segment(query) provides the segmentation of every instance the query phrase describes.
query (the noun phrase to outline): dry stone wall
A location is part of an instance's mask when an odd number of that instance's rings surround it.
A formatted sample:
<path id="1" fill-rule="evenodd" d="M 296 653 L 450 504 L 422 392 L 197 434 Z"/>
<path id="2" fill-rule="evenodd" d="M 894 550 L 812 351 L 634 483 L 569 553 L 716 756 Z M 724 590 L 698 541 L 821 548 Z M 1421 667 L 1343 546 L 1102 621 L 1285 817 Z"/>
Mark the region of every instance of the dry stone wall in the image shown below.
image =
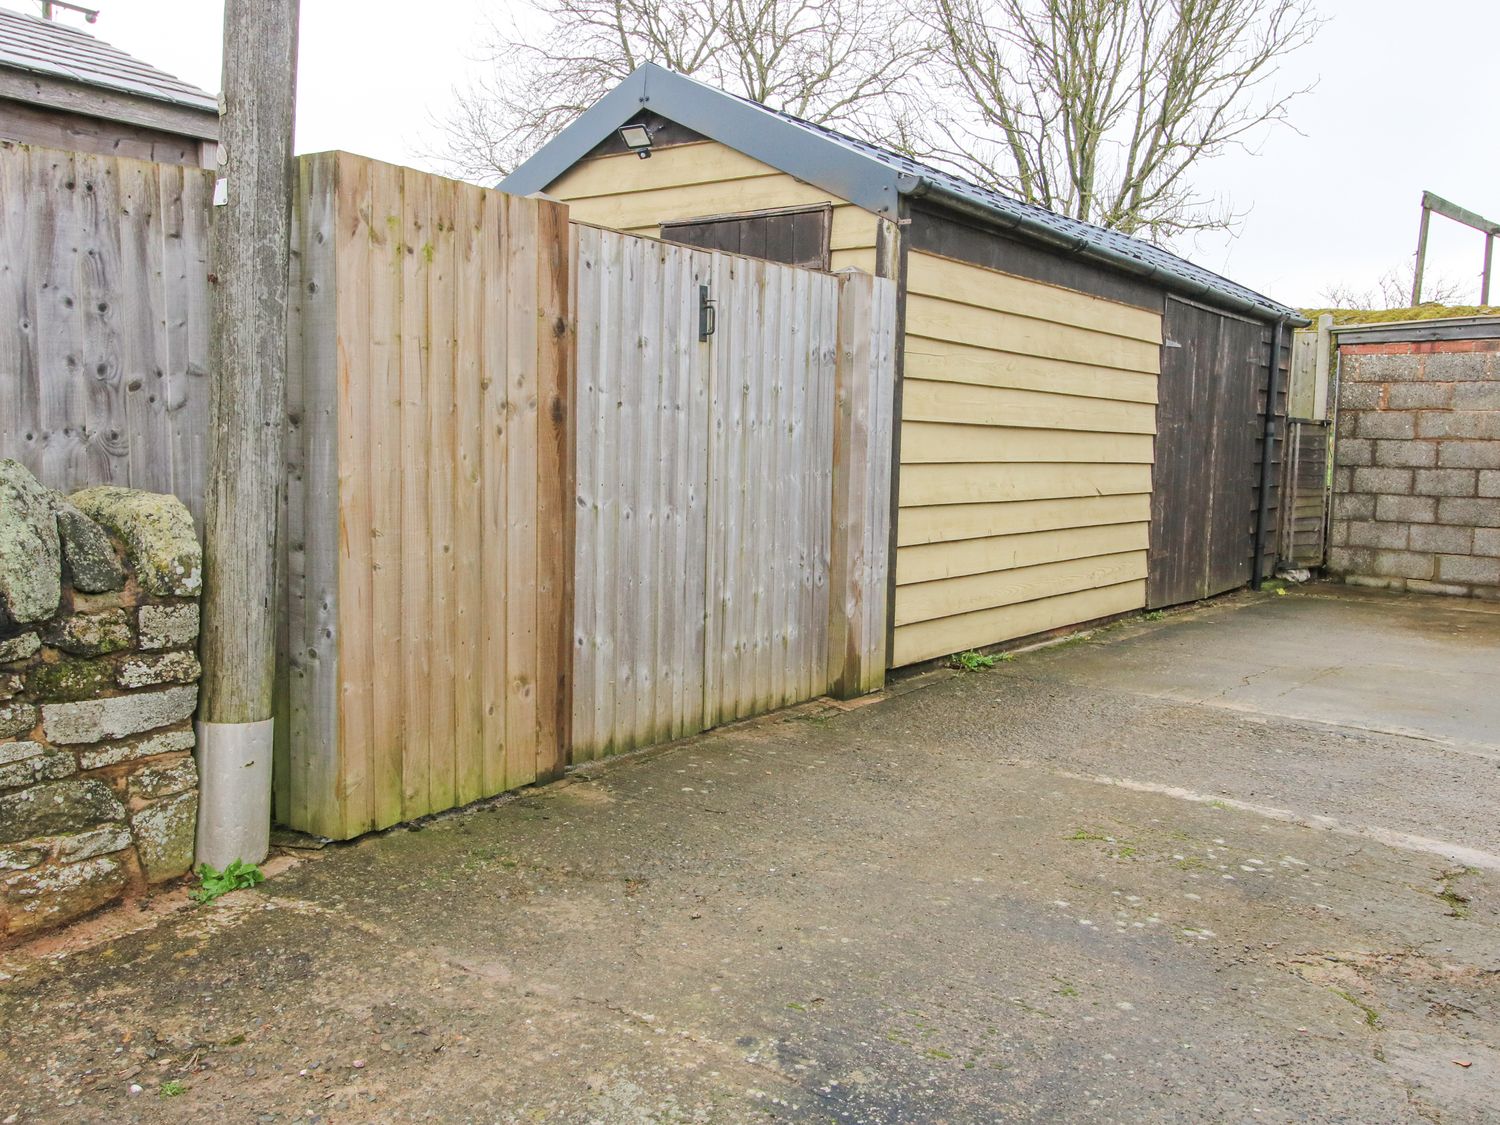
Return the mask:
<path id="1" fill-rule="evenodd" d="M 176 498 L 110 486 L 86 489 L 65 497 L 44 487 L 16 461 L 0 461 L 0 942 L 60 924 L 150 885 L 186 874 L 192 866 L 198 797 L 192 724 L 200 668 L 196 656 L 202 557 L 189 513 Z"/>
<path id="2" fill-rule="evenodd" d="M 1341 348 L 1336 455 L 1332 500 L 1328 570 L 1351 583 L 1426 592 L 1500 599 L 1500 340 L 1456 340 L 1351 345 Z"/>

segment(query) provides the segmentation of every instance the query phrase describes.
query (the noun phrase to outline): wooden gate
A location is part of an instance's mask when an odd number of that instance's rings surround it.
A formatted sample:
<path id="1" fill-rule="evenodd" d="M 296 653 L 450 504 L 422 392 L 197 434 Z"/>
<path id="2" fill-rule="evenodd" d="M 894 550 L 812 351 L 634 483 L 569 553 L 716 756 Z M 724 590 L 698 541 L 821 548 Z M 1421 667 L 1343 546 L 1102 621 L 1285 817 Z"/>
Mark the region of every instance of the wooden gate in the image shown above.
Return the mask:
<path id="1" fill-rule="evenodd" d="M 578 340 L 578 418 L 573 761 L 664 741 L 821 694 L 840 676 L 844 647 L 871 651 L 884 644 L 884 529 L 888 511 L 890 408 L 894 331 L 894 286 L 871 278 L 848 279 L 576 225 L 574 271 Z M 854 465 L 871 472 L 852 488 L 836 489 L 836 474 Z M 864 301 L 846 302 L 841 350 L 841 287 L 858 287 Z M 842 433 L 840 466 L 835 462 L 836 428 Z M 830 604 L 839 622 L 830 641 Z"/>
<path id="2" fill-rule="evenodd" d="M 1269 357 L 1265 326 L 1169 297 L 1163 323 L 1164 344 L 1158 403 L 1147 599 L 1150 608 L 1201 599 L 1248 583 L 1251 577 L 1258 478 L 1258 442 L 1262 434 L 1261 393 Z"/>

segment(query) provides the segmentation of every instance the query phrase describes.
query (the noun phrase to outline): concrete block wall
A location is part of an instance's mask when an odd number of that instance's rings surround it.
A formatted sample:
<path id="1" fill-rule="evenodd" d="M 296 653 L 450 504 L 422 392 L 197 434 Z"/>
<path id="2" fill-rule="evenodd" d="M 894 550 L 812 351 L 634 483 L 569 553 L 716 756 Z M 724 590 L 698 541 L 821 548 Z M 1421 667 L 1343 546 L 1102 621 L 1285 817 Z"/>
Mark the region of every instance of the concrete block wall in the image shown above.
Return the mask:
<path id="1" fill-rule="evenodd" d="M 1355 585 L 1500 599 L 1500 339 L 1371 343 L 1341 346 L 1335 466 L 1332 485 L 1329 571 Z"/>
<path id="2" fill-rule="evenodd" d="M 65 497 L 44 487 L 17 462 L 0 460 L 0 944 L 64 923 L 146 887 L 187 873 L 192 867 L 198 798 L 192 724 L 200 667 L 196 657 L 202 556 L 188 511 L 176 498 L 113 487 L 90 488 Z"/>

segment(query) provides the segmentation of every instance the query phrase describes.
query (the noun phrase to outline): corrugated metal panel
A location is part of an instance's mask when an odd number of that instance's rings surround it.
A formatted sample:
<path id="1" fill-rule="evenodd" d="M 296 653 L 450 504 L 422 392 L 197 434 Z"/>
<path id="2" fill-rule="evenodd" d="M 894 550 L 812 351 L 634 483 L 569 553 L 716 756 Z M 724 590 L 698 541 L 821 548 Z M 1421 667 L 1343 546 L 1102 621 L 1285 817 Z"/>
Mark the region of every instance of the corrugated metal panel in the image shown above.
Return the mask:
<path id="1" fill-rule="evenodd" d="M 217 100 L 213 95 L 160 70 L 76 28 L 0 8 L 0 67 L 59 78 L 197 109 L 217 112 Z"/>

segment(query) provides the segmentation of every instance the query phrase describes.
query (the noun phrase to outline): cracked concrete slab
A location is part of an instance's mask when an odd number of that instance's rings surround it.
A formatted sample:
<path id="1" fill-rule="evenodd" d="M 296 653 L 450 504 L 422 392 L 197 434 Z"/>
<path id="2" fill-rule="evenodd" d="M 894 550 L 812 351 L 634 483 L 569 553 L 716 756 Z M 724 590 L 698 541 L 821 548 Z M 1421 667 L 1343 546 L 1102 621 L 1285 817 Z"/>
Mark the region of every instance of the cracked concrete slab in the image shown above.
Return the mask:
<path id="1" fill-rule="evenodd" d="M 1365 691 L 1351 680 L 1326 721 L 1306 720 L 1293 673 L 1278 670 L 1302 648 L 1378 644 L 1384 661 L 1443 666 L 1460 646 L 1471 660 L 1500 667 L 1500 616 L 1476 615 L 1454 639 L 1447 602 L 1366 599 L 1326 590 L 1280 598 L 1243 597 L 1028 654 L 977 675 L 932 675 L 878 703 L 848 711 L 819 703 L 574 774 L 563 782 L 319 854 L 212 907 L 160 910 L 62 950 L 0 955 L 0 1114 L 21 1121 L 1099 1121 L 1486 1121 L 1500 1102 L 1500 875 L 1429 852 L 1317 826 L 1317 816 L 1493 852 L 1500 773 L 1484 756 L 1355 724 Z M 1445 717 L 1432 690 L 1454 692 L 1449 707 L 1496 705 L 1461 697 L 1466 680 L 1442 677 L 1416 701 L 1393 675 L 1376 721 L 1433 710 L 1422 731 L 1482 748 L 1495 728 Z M 1189 672 L 1198 696 L 1258 683 L 1254 710 L 1190 703 L 1170 691 Z M 1295 811 L 1307 824 L 1260 814 L 1255 804 Z"/>

